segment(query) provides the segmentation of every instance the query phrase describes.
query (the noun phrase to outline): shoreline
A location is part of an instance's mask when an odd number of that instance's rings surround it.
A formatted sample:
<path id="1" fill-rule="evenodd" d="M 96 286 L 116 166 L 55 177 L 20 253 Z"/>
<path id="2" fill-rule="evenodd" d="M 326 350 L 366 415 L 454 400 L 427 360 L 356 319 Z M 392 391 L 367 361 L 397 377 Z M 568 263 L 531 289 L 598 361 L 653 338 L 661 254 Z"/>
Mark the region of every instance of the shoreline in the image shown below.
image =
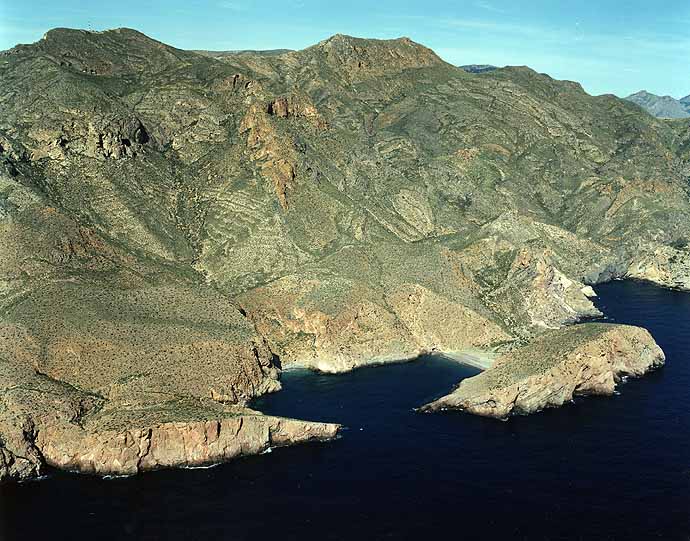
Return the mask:
<path id="1" fill-rule="evenodd" d="M 469 348 L 457 351 L 441 351 L 432 353 L 432 355 L 444 358 L 479 369 L 483 371 L 487 370 L 493 366 L 500 353 L 494 351 Z"/>
<path id="2" fill-rule="evenodd" d="M 392 365 L 423 361 L 424 357 L 438 357 L 479 369 L 483 371 L 492 367 L 496 359 L 502 353 L 486 349 L 472 348 L 466 348 L 459 350 L 437 350 L 421 352 L 414 356 L 392 356 L 377 358 L 371 362 L 363 363 L 358 363 L 340 370 L 325 370 L 317 366 L 299 362 L 291 363 L 282 369 L 282 373 L 300 370 L 329 375 L 338 375 L 350 373 L 360 369 L 382 367 Z"/>

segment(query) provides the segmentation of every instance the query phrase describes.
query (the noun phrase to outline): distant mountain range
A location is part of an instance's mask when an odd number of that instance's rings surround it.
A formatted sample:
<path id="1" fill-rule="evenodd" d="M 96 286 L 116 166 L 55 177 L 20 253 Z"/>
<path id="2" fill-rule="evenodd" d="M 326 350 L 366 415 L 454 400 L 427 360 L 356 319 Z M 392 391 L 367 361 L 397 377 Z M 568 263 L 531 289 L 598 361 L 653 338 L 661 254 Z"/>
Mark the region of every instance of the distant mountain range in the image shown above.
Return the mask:
<path id="1" fill-rule="evenodd" d="M 635 103 L 640 106 L 653 116 L 657 118 L 666 118 L 671 119 L 686 118 L 690 118 L 690 95 L 679 100 L 669 96 L 659 96 L 643 90 L 624 98 L 628 101 Z M 485 64 L 471 64 L 457 66 L 466 72 L 476 74 L 491 72 L 500 69 L 496 66 Z"/>
<path id="2" fill-rule="evenodd" d="M 493 71 L 499 68 L 492 65 L 476 64 L 467 65 L 459 66 L 460 68 L 469 73 L 483 73 Z"/>
<path id="3" fill-rule="evenodd" d="M 624 98 L 639 105 L 657 118 L 686 118 L 690 117 L 690 95 L 678 100 L 670 96 L 659 96 L 643 90 Z"/>
<path id="4" fill-rule="evenodd" d="M 242 55 L 269 56 L 277 56 L 293 51 L 290 49 L 273 49 L 269 50 L 235 50 L 221 51 L 199 50 L 195 50 L 192 52 L 218 59 L 224 57 Z"/>

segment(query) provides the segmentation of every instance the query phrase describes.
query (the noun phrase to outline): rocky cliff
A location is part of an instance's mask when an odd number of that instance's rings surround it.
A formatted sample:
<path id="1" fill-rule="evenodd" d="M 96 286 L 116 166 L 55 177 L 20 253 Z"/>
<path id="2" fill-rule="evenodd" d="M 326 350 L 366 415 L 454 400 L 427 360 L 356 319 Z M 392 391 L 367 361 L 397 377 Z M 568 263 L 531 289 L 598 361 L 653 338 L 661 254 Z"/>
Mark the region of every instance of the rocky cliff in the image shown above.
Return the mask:
<path id="1" fill-rule="evenodd" d="M 178 50 L 130 29 L 95 32 L 55 28 L 36 44 L 18 46 L 0 55 L 0 351 L 4 382 L 0 429 L 4 476 L 20 477 L 36 473 L 42 464 L 106 472 L 161 465 L 193 464 L 261 450 L 278 436 L 281 442 L 333 436 L 333 426 L 273 420 L 243 409 L 251 398 L 278 389 L 281 366 L 302 365 L 329 372 L 408 358 L 430 351 L 461 351 L 471 348 L 514 351 L 570 323 L 597 315 L 589 285 L 614 278 L 635 277 L 687 290 L 690 229 L 690 127 L 654 119 L 634 105 L 611 96 L 589 97 L 576 82 L 557 81 L 524 67 L 499 69 L 477 76 L 442 61 L 434 52 L 408 39 L 369 40 L 337 35 L 302 51 L 204 53 Z M 105 413 L 121 420 L 115 430 L 102 425 Z M 180 441 L 192 441 L 194 453 L 181 452 Z M 247 432 L 236 432 L 237 417 L 246 419 Z M 214 425 L 224 436 L 208 443 Z"/>
<path id="2" fill-rule="evenodd" d="M 335 438 L 339 425 L 265 416 L 242 405 L 233 405 L 228 398 L 194 396 L 193 386 L 180 391 L 184 378 L 173 374 L 169 376 L 176 388 L 174 392 L 162 392 L 147 381 L 139 380 L 111 395 L 84 390 L 88 385 L 74 386 L 44 375 L 27 363 L 0 357 L 0 422 L 2 437 L 0 444 L 0 480 L 28 478 L 42 474 L 48 466 L 86 473 L 105 475 L 129 475 L 143 471 L 169 467 L 209 465 L 240 456 L 264 452 L 270 448 L 309 441 L 322 441 Z M 190 368 L 187 377 L 195 375 Z"/>
<path id="3" fill-rule="evenodd" d="M 640 376 L 664 363 L 665 355 L 646 330 L 629 326 L 587 323 L 546 333 L 525 346 L 498 358 L 491 368 L 479 375 L 465 380 L 450 394 L 422 407 L 422 411 L 457 409 L 489 417 L 503 419 L 516 414 L 530 414 L 548 407 L 557 407 L 573 400 L 578 395 L 612 395 L 623 377 Z"/>

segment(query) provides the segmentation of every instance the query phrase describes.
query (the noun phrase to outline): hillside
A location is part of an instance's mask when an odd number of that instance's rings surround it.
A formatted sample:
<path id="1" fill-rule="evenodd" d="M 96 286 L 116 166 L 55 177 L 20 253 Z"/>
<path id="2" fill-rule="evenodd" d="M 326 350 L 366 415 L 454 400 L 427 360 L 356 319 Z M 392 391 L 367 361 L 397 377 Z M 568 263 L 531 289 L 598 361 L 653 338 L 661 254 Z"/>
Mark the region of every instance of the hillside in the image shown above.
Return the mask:
<path id="1" fill-rule="evenodd" d="M 212 54 L 178 50 L 127 28 L 100 33 L 56 28 L 35 44 L 16 47 L 0 56 L 0 381 L 0 479 L 33 476 L 46 464 L 107 473 L 125 444 L 144 430 L 176 449 L 168 463 L 145 460 L 147 446 L 139 443 L 133 464 L 151 467 L 218 460 L 291 442 L 332 437 L 338 427 L 317 423 L 281 424 L 245 407 L 250 398 L 279 389 L 280 368 L 299 365 L 331 372 L 438 351 L 457 352 L 470 347 L 512 352 L 566 324 L 597 315 L 587 285 L 623 276 L 690 290 L 688 125 L 662 122 L 615 96 L 591 97 L 576 83 L 555 80 L 523 67 L 503 68 L 477 76 L 442 61 L 433 51 L 408 39 L 370 40 L 337 35 L 302 51 Z M 246 418 L 244 447 L 209 450 L 208 422 L 231 424 Z M 95 465 L 69 451 L 86 440 L 103 460 Z M 201 449 L 187 456 L 191 438 Z"/>

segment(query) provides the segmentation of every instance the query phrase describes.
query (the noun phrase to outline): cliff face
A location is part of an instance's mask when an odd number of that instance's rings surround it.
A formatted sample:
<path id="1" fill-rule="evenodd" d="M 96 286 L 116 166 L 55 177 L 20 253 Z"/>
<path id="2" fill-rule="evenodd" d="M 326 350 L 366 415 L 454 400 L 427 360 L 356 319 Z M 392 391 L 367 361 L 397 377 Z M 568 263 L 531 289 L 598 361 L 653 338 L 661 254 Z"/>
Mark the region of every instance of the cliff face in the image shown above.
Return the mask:
<path id="1" fill-rule="evenodd" d="M 132 475 L 143 471 L 175 467 L 195 467 L 215 464 L 241 456 L 260 454 L 274 447 L 312 441 L 323 441 L 335 438 L 339 428 L 336 424 L 316 423 L 258 415 L 249 413 L 207 420 L 166 422 L 140 428 L 98 429 L 82 430 L 72 427 L 46 431 L 37 443 L 46 464 L 67 470 L 102 475 Z"/>
<path id="2" fill-rule="evenodd" d="M 240 456 L 261 453 L 270 448 L 311 441 L 322 441 L 334 438 L 339 430 L 339 425 L 265 416 L 244 406 L 220 403 L 218 397 L 207 398 L 193 397 L 193 389 L 175 394 L 160 392 L 146 382 L 137 389 L 133 386 L 115 396 L 106 396 L 86 391 L 38 373 L 25 363 L 0 359 L 0 426 L 3 434 L 0 443 L 0 480 L 24 479 L 39 475 L 49 466 L 85 473 L 104 475 L 131 475 L 142 471 L 171 467 L 187 467 L 213 464 Z M 183 382 L 177 381 L 173 385 L 178 388 Z"/>
<path id="3" fill-rule="evenodd" d="M 330 372 L 415 356 L 422 352 L 482 348 L 515 349 L 563 325 L 597 314 L 586 285 L 628 275 L 687 290 L 690 229 L 688 126 L 658 121 L 613 96 L 590 97 L 576 83 L 556 81 L 525 68 L 504 68 L 476 76 L 443 62 L 430 50 L 405 38 L 386 41 L 336 36 L 300 52 L 211 54 L 177 50 L 127 28 L 98 33 L 56 28 L 38 42 L 2 53 L 0 66 L 0 352 L 7 393 L 0 426 L 2 475 L 31 475 L 46 461 L 73 468 L 90 462 L 74 449 L 75 442 L 89 442 L 104 457 L 118 456 L 114 442 L 128 450 L 126 471 L 143 456 L 141 435 L 154 430 L 159 442 L 185 440 L 163 417 L 142 422 L 136 415 L 115 432 L 93 428 L 102 410 L 130 419 L 131 408 L 173 409 L 192 400 L 226 408 L 243 408 L 251 397 L 277 390 L 280 366 L 300 364 Z M 229 415 L 205 407 L 191 418 L 182 415 L 195 441 Z M 232 456 L 230 440 L 187 457 L 169 448 L 180 464 Z M 254 451 L 266 444 L 272 420 L 250 422 Z M 52 390 L 32 407 L 33 391 L 39 384 Z"/>

